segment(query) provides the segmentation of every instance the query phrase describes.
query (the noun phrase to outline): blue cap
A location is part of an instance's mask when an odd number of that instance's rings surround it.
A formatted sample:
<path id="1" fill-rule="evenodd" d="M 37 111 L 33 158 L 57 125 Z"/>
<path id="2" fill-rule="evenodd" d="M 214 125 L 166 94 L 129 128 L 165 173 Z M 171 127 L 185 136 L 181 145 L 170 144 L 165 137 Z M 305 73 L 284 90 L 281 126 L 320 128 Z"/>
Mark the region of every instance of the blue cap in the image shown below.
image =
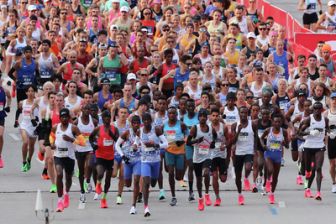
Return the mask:
<path id="1" fill-rule="evenodd" d="M 111 41 L 109 44 L 110 47 L 117 47 L 117 42 L 115 41 Z"/>
<path id="2" fill-rule="evenodd" d="M 201 43 L 201 47 L 208 47 L 209 49 L 210 46 L 208 42 L 207 41 L 205 42 L 202 44 Z"/>
<path id="3" fill-rule="evenodd" d="M 332 92 L 330 96 L 330 98 L 336 98 L 336 92 Z"/>

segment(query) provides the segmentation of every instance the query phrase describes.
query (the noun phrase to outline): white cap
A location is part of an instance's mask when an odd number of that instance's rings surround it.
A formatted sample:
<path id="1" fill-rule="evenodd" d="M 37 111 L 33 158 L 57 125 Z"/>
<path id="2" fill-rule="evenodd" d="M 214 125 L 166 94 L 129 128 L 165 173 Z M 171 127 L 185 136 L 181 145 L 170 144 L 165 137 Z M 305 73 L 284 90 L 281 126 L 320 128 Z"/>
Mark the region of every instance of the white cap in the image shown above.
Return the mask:
<path id="1" fill-rule="evenodd" d="M 112 3 L 120 3 L 120 0 L 112 0 Z"/>
<path id="2" fill-rule="evenodd" d="M 328 2 L 328 6 L 336 5 L 336 2 L 332 0 Z"/>
<path id="3" fill-rule="evenodd" d="M 44 0 L 44 3 L 51 1 L 52 0 Z"/>
<path id="4" fill-rule="evenodd" d="M 125 6 L 123 6 L 120 8 L 120 12 L 129 12 L 129 7 Z"/>
<path id="5" fill-rule="evenodd" d="M 115 29 L 118 30 L 118 26 L 114 24 L 115 25 L 111 25 L 110 29 L 113 30 Z"/>
<path id="6" fill-rule="evenodd" d="M 249 32 L 247 35 L 247 39 L 251 38 L 256 39 L 256 36 L 254 32 Z"/>
<path id="7" fill-rule="evenodd" d="M 136 75 L 133 73 L 129 73 L 127 76 L 127 80 L 132 80 L 132 79 L 136 80 Z"/>
<path id="8" fill-rule="evenodd" d="M 29 5 L 28 8 L 29 11 L 36 10 L 37 10 L 37 9 L 36 5 Z"/>

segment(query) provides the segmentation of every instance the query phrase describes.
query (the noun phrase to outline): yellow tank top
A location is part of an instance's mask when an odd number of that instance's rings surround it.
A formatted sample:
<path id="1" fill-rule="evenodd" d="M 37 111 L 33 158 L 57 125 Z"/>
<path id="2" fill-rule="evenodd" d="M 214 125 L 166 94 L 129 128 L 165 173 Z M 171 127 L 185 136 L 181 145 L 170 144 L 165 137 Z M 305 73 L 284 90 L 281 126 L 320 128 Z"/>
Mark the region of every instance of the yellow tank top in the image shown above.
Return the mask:
<path id="1" fill-rule="evenodd" d="M 180 46 L 184 47 L 182 48 L 187 48 L 191 42 L 193 42 L 196 38 L 196 36 L 194 36 L 190 39 L 188 39 L 188 35 L 186 34 L 182 36 L 179 43 L 180 43 Z"/>
<path id="2" fill-rule="evenodd" d="M 224 53 L 224 55 L 228 60 L 228 64 L 233 65 L 237 65 L 238 63 L 239 56 L 239 52 L 238 50 L 234 50 L 236 51 L 232 54 L 231 55 L 228 51 Z"/>

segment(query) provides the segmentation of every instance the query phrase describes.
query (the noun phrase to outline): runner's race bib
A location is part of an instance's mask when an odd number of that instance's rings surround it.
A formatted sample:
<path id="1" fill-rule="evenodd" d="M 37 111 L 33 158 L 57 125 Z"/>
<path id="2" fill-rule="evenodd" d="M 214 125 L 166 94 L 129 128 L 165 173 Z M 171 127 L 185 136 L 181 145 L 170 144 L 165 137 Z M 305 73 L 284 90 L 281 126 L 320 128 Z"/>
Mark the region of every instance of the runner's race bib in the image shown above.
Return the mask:
<path id="1" fill-rule="evenodd" d="M 115 142 L 111 139 L 104 139 L 103 142 L 103 146 L 112 146 L 114 143 Z"/>
<path id="2" fill-rule="evenodd" d="M 62 158 L 67 157 L 68 157 L 68 148 L 57 148 L 58 154 L 58 156 Z"/>

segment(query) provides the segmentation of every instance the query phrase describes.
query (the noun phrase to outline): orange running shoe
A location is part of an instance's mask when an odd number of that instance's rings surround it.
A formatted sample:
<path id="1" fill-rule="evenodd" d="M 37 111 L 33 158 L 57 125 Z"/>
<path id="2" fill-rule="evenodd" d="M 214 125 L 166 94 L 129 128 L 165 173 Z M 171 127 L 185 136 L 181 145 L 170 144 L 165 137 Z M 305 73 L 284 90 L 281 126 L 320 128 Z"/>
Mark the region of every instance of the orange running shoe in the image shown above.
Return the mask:
<path id="1" fill-rule="evenodd" d="M 102 190 L 101 183 L 97 183 L 96 188 L 96 190 L 95 190 L 97 194 L 101 194 L 102 192 Z"/>
<path id="2" fill-rule="evenodd" d="M 217 198 L 214 204 L 214 206 L 220 206 L 221 204 L 221 199 L 219 198 Z"/>
<path id="3" fill-rule="evenodd" d="M 271 181 L 270 180 L 266 180 L 266 186 L 265 184 L 266 191 L 267 193 L 271 191 Z"/>
<path id="4" fill-rule="evenodd" d="M 49 174 L 43 173 L 42 175 L 42 179 L 45 180 L 49 180 L 51 178 L 47 175 Z"/>
<path id="5" fill-rule="evenodd" d="M 64 195 L 64 201 L 63 199 L 64 208 L 68 208 L 69 207 L 70 199 L 69 194 L 67 193 L 65 194 Z"/>
<path id="6" fill-rule="evenodd" d="M 107 202 L 105 198 L 102 198 L 101 200 L 100 207 L 103 208 L 108 208 Z"/>
<path id="7" fill-rule="evenodd" d="M 248 179 L 246 177 L 244 180 L 244 191 L 250 191 L 250 183 Z"/>
<path id="8" fill-rule="evenodd" d="M 200 197 L 198 205 L 198 209 L 199 211 L 203 211 L 204 209 L 204 200 L 205 199 L 201 198 Z"/>
<path id="9" fill-rule="evenodd" d="M 212 204 L 212 202 L 209 194 L 205 194 L 205 202 L 206 206 L 211 206 Z"/>
<path id="10" fill-rule="evenodd" d="M 313 197 L 311 193 L 311 191 L 308 187 L 305 191 L 305 195 L 304 193 L 305 198 L 312 198 Z"/>
<path id="11" fill-rule="evenodd" d="M 64 206 L 62 200 L 61 200 L 59 201 L 58 202 L 56 212 L 63 212 L 64 208 Z"/>
<path id="12" fill-rule="evenodd" d="M 38 154 L 38 158 L 40 161 L 44 161 L 44 153 L 43 153 L 39 151 Z"/>
<path id="13" fill-rule="evenodd" d="M 240 194 L 238 198 L 238 204 L 240 205 L 244 205 L 244 196 Z"/>
<path id="14" fill-rule="evenodd" d="M 268 197 L 269 198 L 269 202 L 270 204 L 274 204 L 275 202 L 275 200 L 274 193 L 270 193 Z"/>
<path id="15" fill-rule="evenodd" d="M 315 200 L 321 201 L 322 200 L 321 195 L 322 194 L 318 191 L 315 197 Z"/>

